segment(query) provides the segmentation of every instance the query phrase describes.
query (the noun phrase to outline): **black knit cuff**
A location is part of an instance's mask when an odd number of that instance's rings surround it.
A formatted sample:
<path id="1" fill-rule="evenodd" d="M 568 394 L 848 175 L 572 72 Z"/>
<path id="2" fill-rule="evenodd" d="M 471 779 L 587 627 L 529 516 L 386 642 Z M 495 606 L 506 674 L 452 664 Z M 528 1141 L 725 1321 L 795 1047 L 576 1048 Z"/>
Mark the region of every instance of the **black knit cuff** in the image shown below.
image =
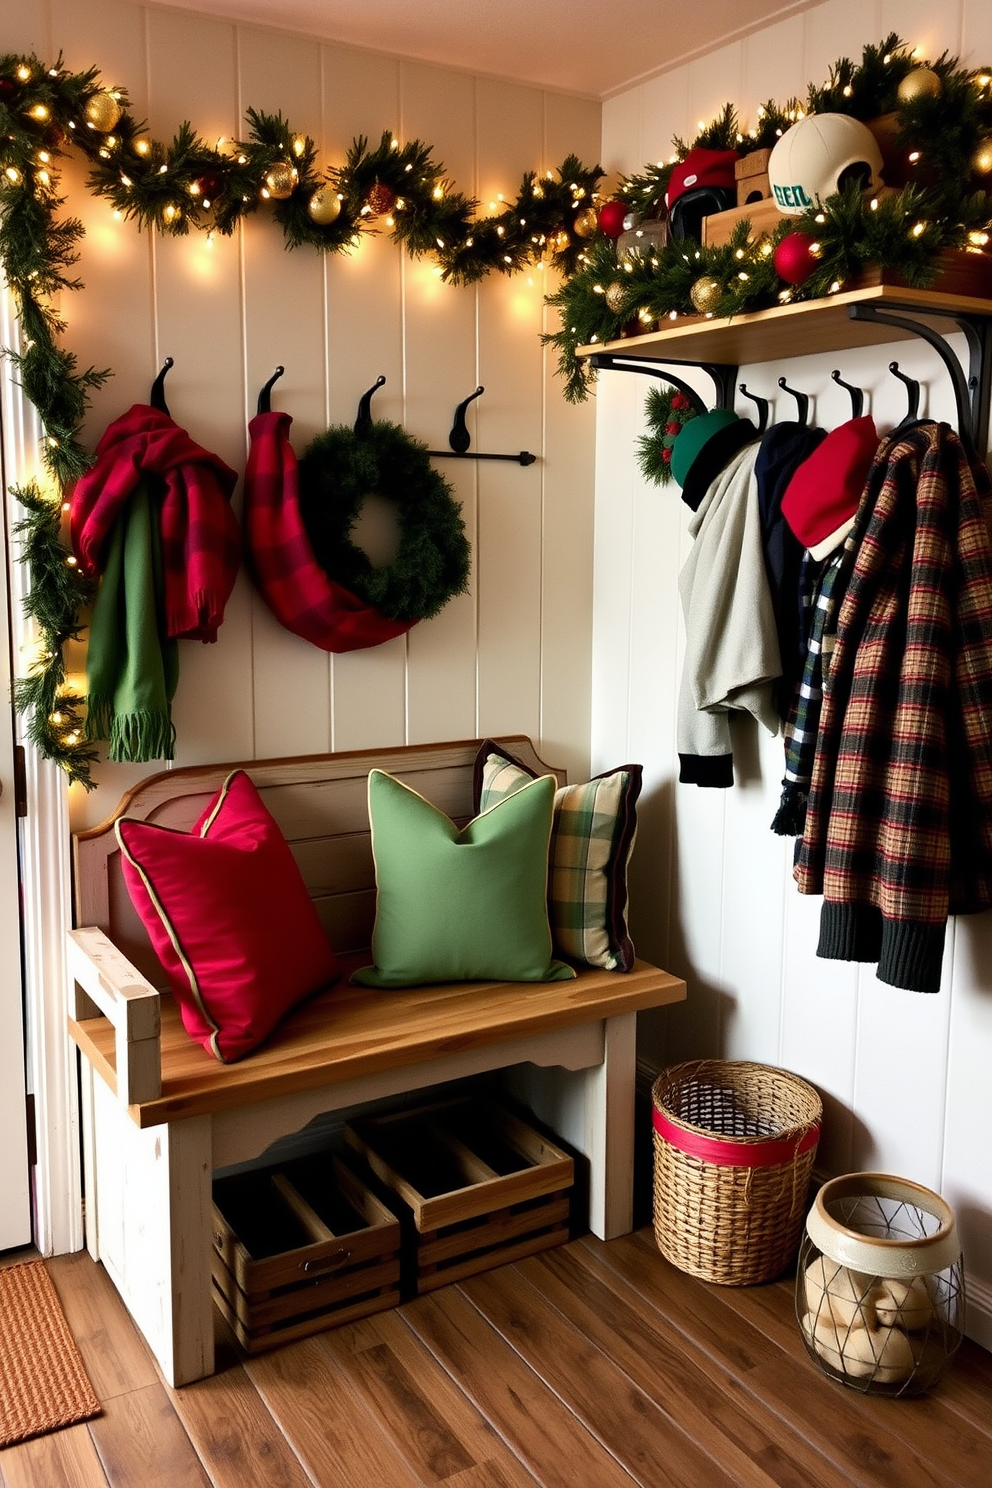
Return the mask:
<path id="1" fill-rule="evenodd" d="M 879 980 L 895 987 L 923 993 L 937 993 L 940 989 L 941 974 L 946 924 L 935 926 L 911 922 L 885 920 L 883 924 L 882 941 L 877 974 Z"/>
<path id="2" fill-rule="evenodd" d="M 880 912 L 876 907 L 863 904 L 838 903 L 825 900 L 821 908 L 820 935 L 816 953 L 820 958 L 862 962 L 878 961 L 882 942 L 882 921 Z"/>
<path id="3" fill-rule="evenodd" d="M 734 782 L 732 754 L 713 756 L 686 755 L 679 753 L 680 767 L 679 782 L 705 787 L 728 788 L 733 786 Z"/>

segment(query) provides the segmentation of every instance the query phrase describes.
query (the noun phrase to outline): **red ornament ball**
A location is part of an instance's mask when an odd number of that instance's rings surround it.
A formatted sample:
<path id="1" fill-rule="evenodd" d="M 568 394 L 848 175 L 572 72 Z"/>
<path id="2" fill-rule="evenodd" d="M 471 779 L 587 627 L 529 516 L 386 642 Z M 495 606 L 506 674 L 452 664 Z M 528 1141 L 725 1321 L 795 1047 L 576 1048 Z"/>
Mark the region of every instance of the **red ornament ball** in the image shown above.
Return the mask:
<path id="1" fill-rule="evenodd" d="M 223 177 L 217 172 L 206 172 L 197 178 L 196 182 L 202 199 L 209 202 L 215 201 L 223 188 Z"/>
<path id="2" fill-rule="evenodd" d="M 776 246 L 773 256 L 773 265 L 779 276 L 789 284 L 797 286 L 805 282 L 813 272 L 817 265 L 818 254 L 813 252 L 816 241 L 812 236 L 803 232 L 797 231 L 789 234 Z"/>
<path id="3" fill-rule="evenodd" d="M 618 238 L 624 229 L 624 220 L 629 210 L 626 203 L 616 200 L 609 200 L 599 208 L 597 220 L 599 229 L 608 237 L 612 239 Z"/>
<path id="4" fill-rule="evenodd" d="M 14 97 L 18 91 L 18 84 L 12 79 L 3 75 L 0 79 L 0 101 L 6 101 Z"/>
<path id="5" fill-rule="evenodd" d="M 387 185 L 377 181 L 369 190 L 365 203 L 368 209 L 368 215 L 376 216 L 386 214 L 392 211 L 397 199 L 396 193 Z"/>

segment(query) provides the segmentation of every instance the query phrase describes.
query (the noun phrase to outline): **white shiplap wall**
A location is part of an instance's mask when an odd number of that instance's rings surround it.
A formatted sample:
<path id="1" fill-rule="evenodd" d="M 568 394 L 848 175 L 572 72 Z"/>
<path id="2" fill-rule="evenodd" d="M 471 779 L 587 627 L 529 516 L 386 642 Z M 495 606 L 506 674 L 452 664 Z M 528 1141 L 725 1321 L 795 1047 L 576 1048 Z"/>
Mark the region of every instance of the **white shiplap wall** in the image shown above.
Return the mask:
<path id="1" fill-rule="evenodd" d="M 787 1066 L 814 1082 L 825 1097 L 826 1119 L 820 1161 L 829 1172 L 872 1169 L 899 1173 L 942 1191 L 956 1209 L 963 1233 L 972 1298 L 970 1330 L 992 1347 L 992 916 L 960 919 L 949 927 L 941 993 L 927 998 L 878 983 L 872 967 L 821 961 L 815 955 L 820 900 L 799 897 L 791 878 L 792 843 L 770 833 L 782 771 L 782 743 L 743 725 L 735 735 L 736 786 L 728 792 L 678 785 L 675 715 L 683 639 L 676 578 L 688 548 L 685 510 L 675 489 L 645 486 L 632 458 L 648 380 L 614 373 L 602 375 L 597 396 L 596 578 L 594 608 L 593 767 L 602 769 L 623 758 L 644 761 L 646 780 L 631 894 L 637 946 L 688 981 L 688 1003 L 642 1022 L 640 1056 L 644 1069 L 699 1055 L 751 1059 Z M 808 81 L 824 82 L 832 62 L 894 31 L 932 57 L 946 49 L 976 67 L 992 58 L 992 12 L 978 0 L 938 8 L 918 0 L 830 1 L 612 99 L 604 107 L 603 166 L 628 172 L 670 155 L 673 137 L 692 135 L 730 99 L 747 127 L 759 103 L 803 94 Z M 829 380 L 832 367 L 869 392 L 869 410 L 883 433 L 903 416 L 905 393 L 886 368 L 892 358 L 924 383 L 922 413 L 954 420 L 953 398 L 938 357 L 921 343 L 900 344 L 741 369 L 741 381 L 773 401 L 772 418 L 795 418 L 795 402 L 777 387 L 778 376 L 813 395 L 812 418 L 829 429 L 851 415 L 847 395 Z M 712 402 L 712 385 L 701 376 L 698 389 Z"/>
<path id="2" fill-rule="evenodd" d="M 545 326 L 544 275 L 495 276 L 473 289 L 445 287 L 426 264 L 414 264 L 385 238 L 367 240 L 355 254 L 325 259 L 308 248 L 289 253 L 264 208 L 235 236 L 206 247 L 202 235 L 162 241 L 112 220 L 110 209 L 85 193 L 85 168 L 76 161 L 66 169 L 70 204 L 88 229 L 79 269 L 86 290 L 62 297 L 68 343 L 83 365 L 112 366 L 115 376 L 94 399 L 86 436 L 93 443 L 107 423 L 134 402 L 143 402 L 165 354 L 176 359 L 165 389 L 172 414 L 197 439 L 241 471 L 257 390 L 279 362 L 287 367 L 272 404 L 293 414 L 296 450 L 329 424 L 353 422 L 360 395 L 385 373 L 372 409 L 436 448 L 445 447 L 455 405 L 482 382 L 487 392 L 469 413 L 475 450 L 536 452 L 536 465 L 439 461 L 461 503 L 474 554 L 471 592 L 454 600 L 437 619 L 384 646 L 332 658 L 282 630 L 241 573 L 217 645 L 183 644 L 176 706 L 177 764 L 466 737 L 497 731 L 527 731 L 549 758 L 579 772 L 587 767 L 589 742 L 594 410 L 566 407 L 539 337 Z M 243 133 L 246 107 L 278 111 L 317 141 L 323 162 L 339 162 L 358 133 L 377 141 L 383 129 L 428 141 L 458 187 L 487 205 L 501 192 L 512 200 L 524 170 L 555 166 L 570 150 L 594 164 L 600 144 L 600 108 L 589 101 L 506 84 L 257 28 L 115 0 L 27 0 L 3 15 L 3 48 L 63 57 L 72 70 L 96 65 L 107 82 L 124 85 L 155 138 L 168 139 L 186 118 L 206 140 Z M 71 792 L 75 826 L 99 821 L 138 775 L 160 767 L 98 766 L 96 793 Z"/>

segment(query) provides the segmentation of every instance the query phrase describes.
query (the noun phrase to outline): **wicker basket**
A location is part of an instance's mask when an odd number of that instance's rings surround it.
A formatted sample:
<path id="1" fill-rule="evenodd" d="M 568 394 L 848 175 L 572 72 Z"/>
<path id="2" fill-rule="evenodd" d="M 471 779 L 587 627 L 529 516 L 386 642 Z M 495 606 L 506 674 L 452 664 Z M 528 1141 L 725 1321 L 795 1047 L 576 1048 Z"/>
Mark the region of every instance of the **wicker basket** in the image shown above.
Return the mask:
<path id="1" fill-rule="evenodd" d="M 823 1104 L 813 1087 L 787 1071 L 754 1063 L 712 1060 L 681 1063 L 661 1073 L 653 1087 L 654 1154 L 654 1230 L 659 1249 L 678 1268 L 704 1280 L 727 1285 L 755 1284 L 773 1279 L 794 1263 L 807 1206 L 808 1188 L 819 1135 Z"/>

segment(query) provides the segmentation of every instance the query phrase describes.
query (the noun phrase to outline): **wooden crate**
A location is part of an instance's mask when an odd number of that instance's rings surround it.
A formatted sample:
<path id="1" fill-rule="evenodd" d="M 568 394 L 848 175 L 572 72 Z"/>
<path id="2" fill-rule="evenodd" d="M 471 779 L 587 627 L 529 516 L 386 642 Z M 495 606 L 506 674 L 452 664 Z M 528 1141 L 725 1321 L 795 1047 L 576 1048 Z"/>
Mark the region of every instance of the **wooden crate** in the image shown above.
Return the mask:
<path id="1" fill-rule="evenodd" d="M 746 217 L 751 223 L 751 238 L 758 238 L 761 234 L 773 231 L 784 218 L 773 198 L 769 197 L 762 200 L 709 215 L 703 219 L 702 241 L 705 246 L 719 246 L 729 241 L 736 225 Z"/>
<path id="2" fill-rule="evenodd" d="M 345 1127 L 346 1142 L 365 1159 L 373 1174 L 406 1205 L 410 1291 L 421 1293 L 567 1241 L 571 1190 L 575 1178 L 572 1157 L 520 1119 L 490 1102 L 461 1100 L 356 1120 Z"/>
<path id="3" fill-rule="evenodd" d="M 215 1180 L 213 1212 L 213 1296 L 243 1348 L 250 1354 L 383 1310 L 399 1302 L 401 1228 L 398 1219 L 339 1158 L 321 1155 L 262 1170 L 255 1170 Z"/>
<path id="4" fill-rule="evenodd" d="M 957 249 L 947 249 L 940 252 L 938 277 L 930 289 L 937 294 L 960 295 L 987 299 L 992 297 L 992 255 L 982 251 L 975 252 Z M 905 280 L 892 270 L 868 266 L 844 285 L 846 289 L 855 289 L 886 285 L 905 287 Z"/>

